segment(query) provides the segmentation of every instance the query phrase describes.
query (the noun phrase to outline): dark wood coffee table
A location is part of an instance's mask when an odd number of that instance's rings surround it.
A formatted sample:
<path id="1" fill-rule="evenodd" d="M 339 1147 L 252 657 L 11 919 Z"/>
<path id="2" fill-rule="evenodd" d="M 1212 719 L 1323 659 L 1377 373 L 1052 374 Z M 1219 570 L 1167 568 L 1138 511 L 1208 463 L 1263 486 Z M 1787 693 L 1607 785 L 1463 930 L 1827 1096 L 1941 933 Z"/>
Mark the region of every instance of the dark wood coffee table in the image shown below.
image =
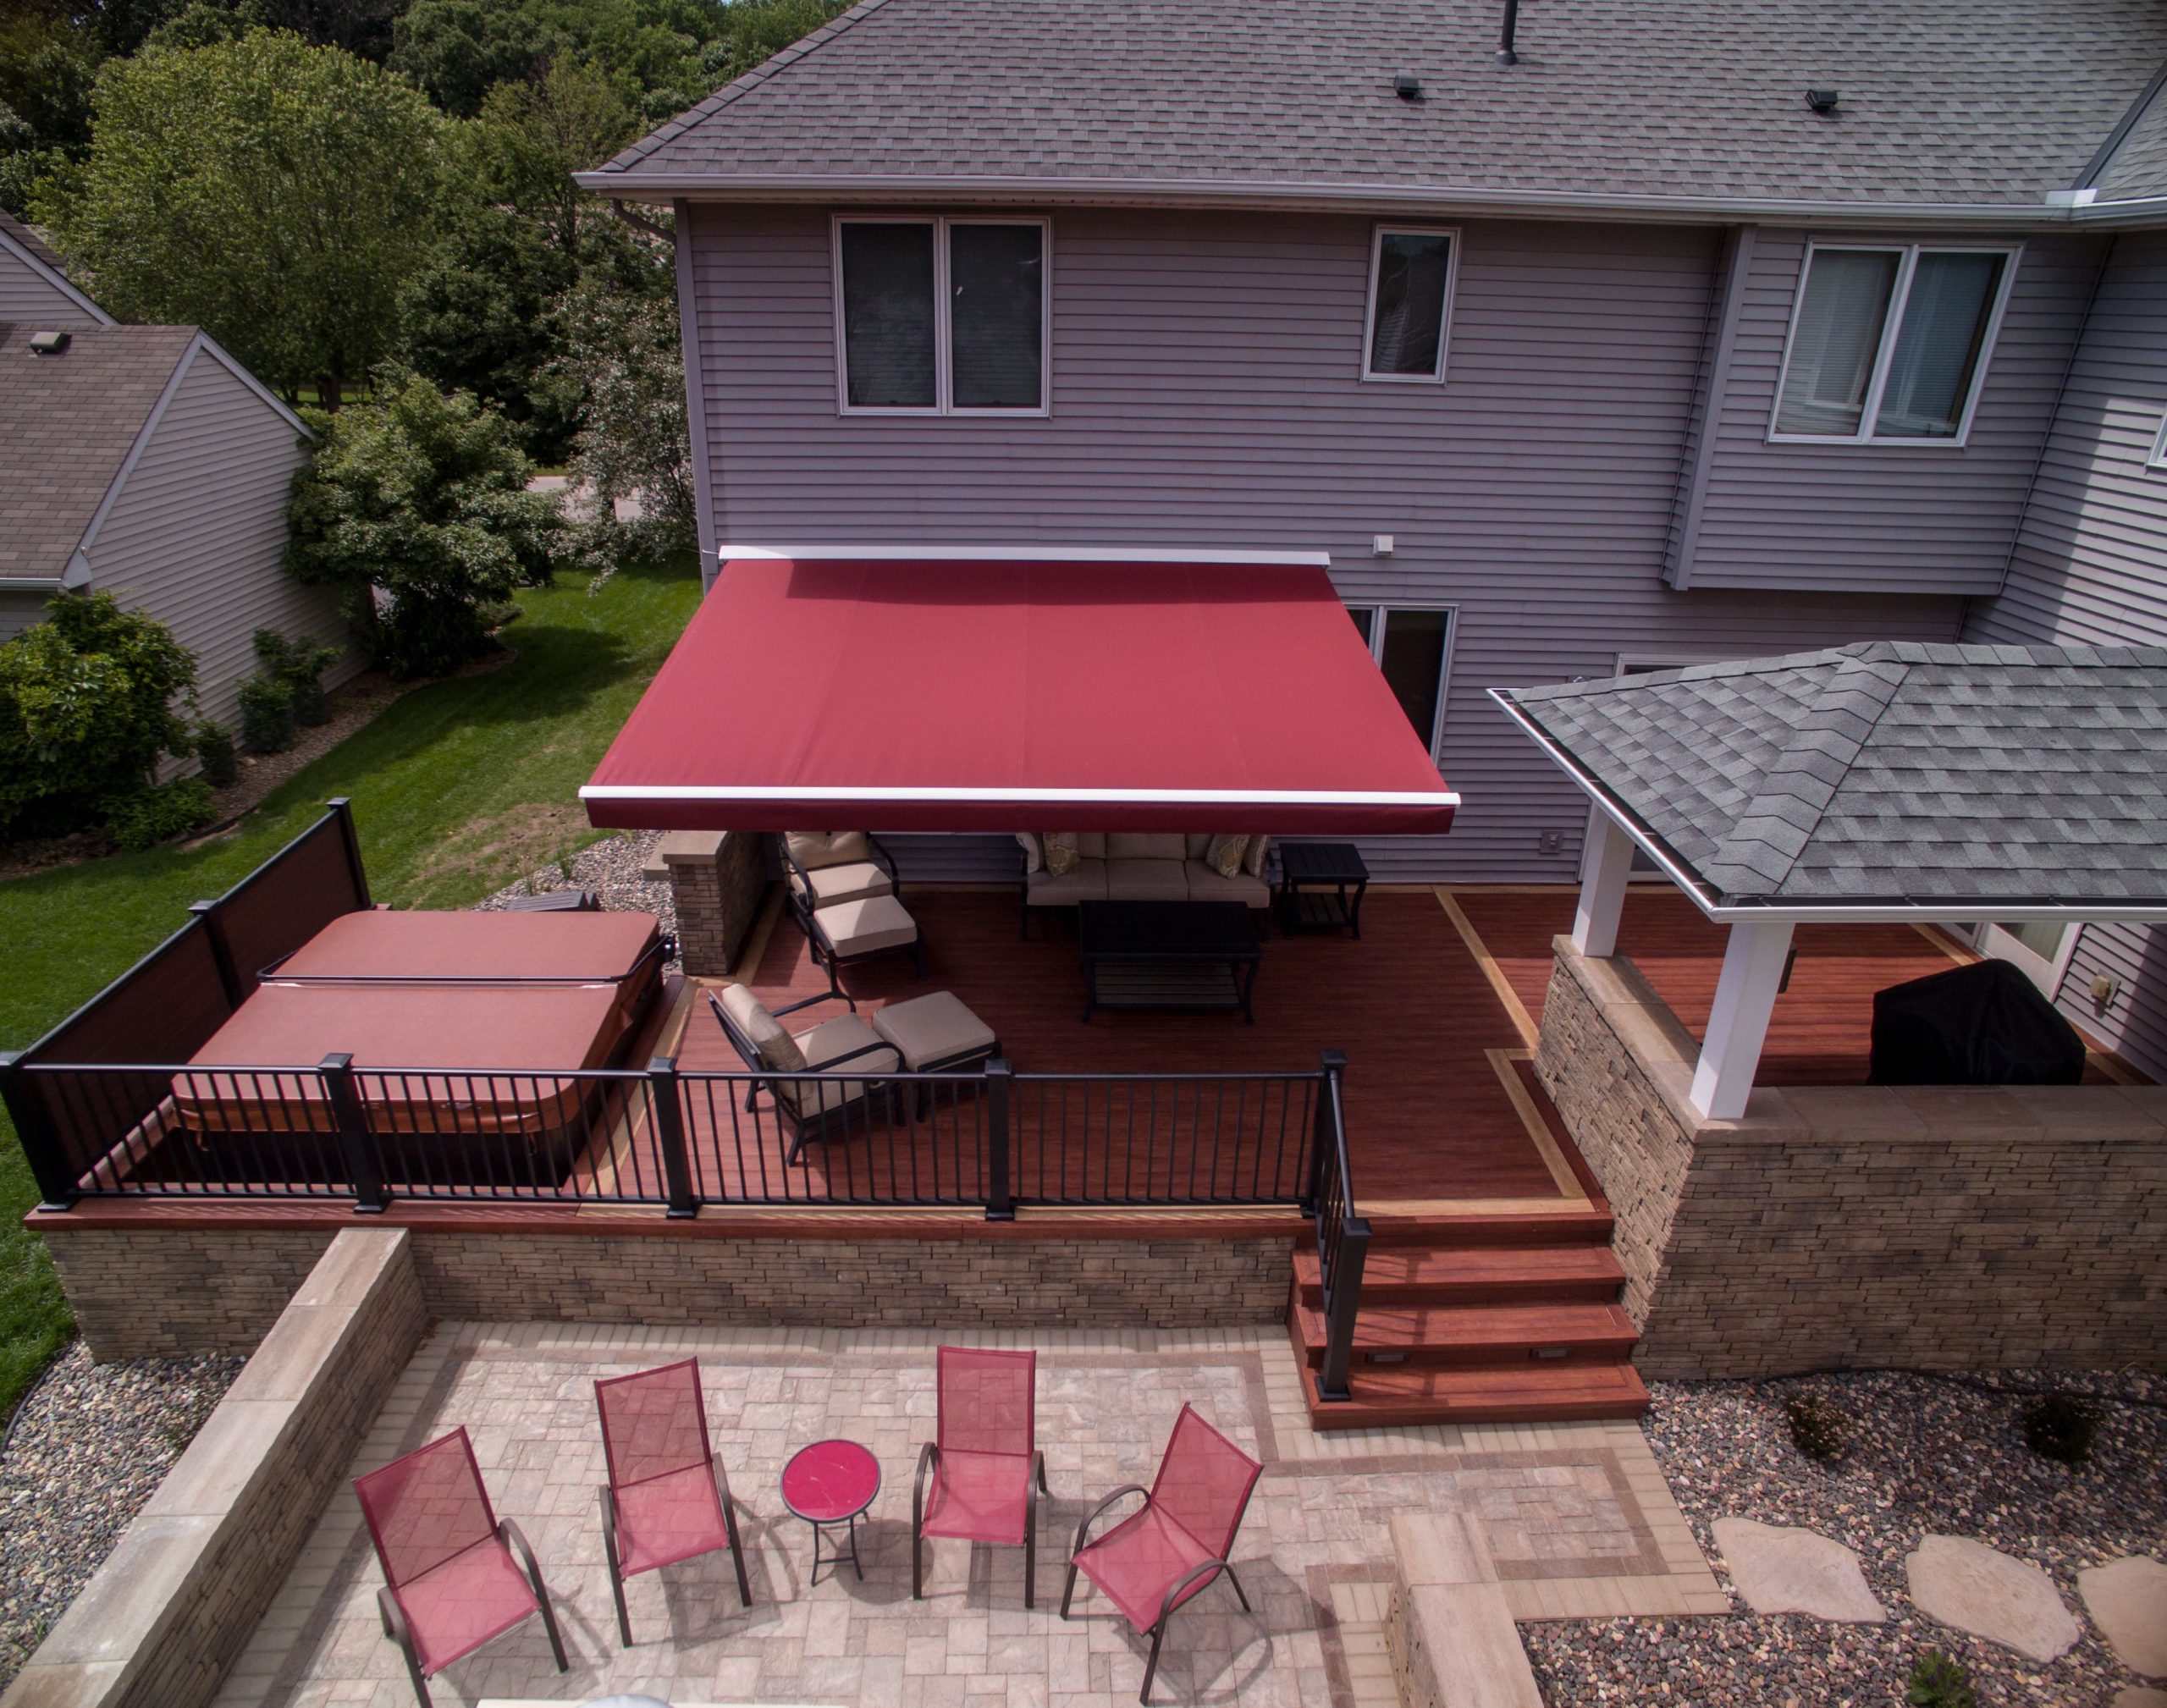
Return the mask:
<path id="1" fill-rule="evenodd" d="M 1239 1012 L 1253 1025 L 1253 993 L 1262 951 L 1249 907 L 1240 903 L 1161 901 L 1086 901 L 1079 906 L 1079 936 L 1087 993 L 1084 1022 L 1098 1009 L 1161 1011 Z"/>

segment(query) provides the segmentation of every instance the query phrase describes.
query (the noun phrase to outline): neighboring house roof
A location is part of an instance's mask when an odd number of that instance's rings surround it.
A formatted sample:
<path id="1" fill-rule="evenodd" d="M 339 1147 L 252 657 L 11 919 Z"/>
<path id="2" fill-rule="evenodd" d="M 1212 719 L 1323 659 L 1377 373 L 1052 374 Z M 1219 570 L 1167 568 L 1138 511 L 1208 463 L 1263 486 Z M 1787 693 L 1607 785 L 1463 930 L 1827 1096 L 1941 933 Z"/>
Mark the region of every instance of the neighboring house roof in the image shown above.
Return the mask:
<path id="1" fill-rule="evenodd" d="M 113 317 L 96 304 L 68 278 L 63 262 L 36 231 L 3 210 L 0 210 L 0 251 L 11 251 L 21 262 L 42 277 L 99 322 L 108 325 L 114 324 Z"/>
<path id="2" fill-rule="evenodd" d="M 199 354 L 228 366 L 300 432 L 307 431 L 299 419 L 201 330 L 193 327 L 115 326 L 71 328 L 64 351 L 43 356 L 31 353 L 32 323 L 0 323 L 0 586 L 76 584 L 84 577 L 74 560 L 186 367 Z"/>
<path id="3" fill-rule="evenodd" d="M 1983 905 L 2018 917 L 2026 907 L 2167 908 L 2167 647 L 2062 648 L 1870 642 L 1827 651 L 1564 686 L 1492 692 L 1515 719 L 1685 879 L 1705 907 L 1812 911 L 1855 906 Z"/>
<path id="4" fill-rule="evenodd" d="M 2045 197 L 2070 189 L 2167 55 L 2167 8 L 2141 0 L 1536 0 L 1519 14 L 1518 66 L 1494 65 L 1500 0 L 868 0 L 581 179 L 604 193 L 879 193 L 884 190 L 1105 190 L 1227 201 L 1276 192 L 1349 196 L 1462 194 L 1525 201 L 1839 205 L 2044 211 Z M 1807 107 L 1808 86 L 1838 90 L 1839 111 L 1824 118 Z M 1420 75 L 1421 100 L 1395 96 L 1399 72 Z"/>

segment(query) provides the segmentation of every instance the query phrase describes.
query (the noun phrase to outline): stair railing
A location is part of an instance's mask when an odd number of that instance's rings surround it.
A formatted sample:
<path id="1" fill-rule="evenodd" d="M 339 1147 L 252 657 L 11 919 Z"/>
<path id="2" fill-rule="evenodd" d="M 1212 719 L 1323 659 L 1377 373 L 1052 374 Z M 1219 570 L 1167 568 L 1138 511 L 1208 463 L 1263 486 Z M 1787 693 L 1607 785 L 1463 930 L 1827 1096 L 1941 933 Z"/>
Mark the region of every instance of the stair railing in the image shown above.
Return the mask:
<path id="1" fill-rule="evenodd" d="M 1322 1082 L 1315 1113 L 1312 1164 L 1315 1172 L 1308 1207 L 1313 1219 L 1319 1262 L 1322 1312 L 1326 1324 L 1326 1343 L 1315 1380 L 1320 1401 L 1344 1402 L 1352 1398 L 1348 1381 L 1366 1254 L 1371 1236 L 1370 1225 L 1355 1209 L 1341 1088 L 1347 1058 L 1341 1051 L 1327 1050 L 1322 1054 Z"/>

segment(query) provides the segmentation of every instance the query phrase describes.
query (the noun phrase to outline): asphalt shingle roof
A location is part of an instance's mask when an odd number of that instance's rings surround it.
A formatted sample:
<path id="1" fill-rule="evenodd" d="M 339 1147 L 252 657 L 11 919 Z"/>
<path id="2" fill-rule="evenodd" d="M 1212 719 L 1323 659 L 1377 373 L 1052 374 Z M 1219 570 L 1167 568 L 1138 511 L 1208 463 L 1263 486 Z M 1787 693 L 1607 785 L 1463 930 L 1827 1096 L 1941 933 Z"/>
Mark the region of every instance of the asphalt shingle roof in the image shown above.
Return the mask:
<path id="1" fill-rule="evenodd" d="M 1499 691 L 1600 790 L 1674 855 L 1718 906 L 1948 902 L 2167 905 L 2167 647 L 2031 647 L 1872 642 L 1828 651 L 1546 688 Z"/>
<path id="2" fill-rule="evenodd" d="M 35 230 L 4 210 L 0 208 L 0 232 L 20 245 L 42 263 L 64 276 L 65 267 L 60 258 Z"/>
<path id="3" fill-rule="evenodd" d="M 2041 205 L 2047 191 L 2069 188 L 2167 54 L 2167 7 L 2151 0 L 1531 0 L 1519 15 L 1519 66 L 1493 67 L 1498 0 L 868 0 L 632 146 L 588 181 L 798 180 L 979 177 L 1211 181 L 1249 187 L 1326 185 L 1932 204 Z M 1817 117 L 1802 98 L 1808 85 L 1839 91 L 1839 113 Z M 1409 103 L 1392 92 L 1398 72 L 1419 74 L 1425 98 Z"/>
<path id="4" fill-rule="evenodd" d="M 0 578 L 60 576 L 196 332 L 194 328 L 130 326 L 72 329 L 69 347 L 59 355 L 33 355 L 29 345 L 36 325 L 0 322 Z"/>

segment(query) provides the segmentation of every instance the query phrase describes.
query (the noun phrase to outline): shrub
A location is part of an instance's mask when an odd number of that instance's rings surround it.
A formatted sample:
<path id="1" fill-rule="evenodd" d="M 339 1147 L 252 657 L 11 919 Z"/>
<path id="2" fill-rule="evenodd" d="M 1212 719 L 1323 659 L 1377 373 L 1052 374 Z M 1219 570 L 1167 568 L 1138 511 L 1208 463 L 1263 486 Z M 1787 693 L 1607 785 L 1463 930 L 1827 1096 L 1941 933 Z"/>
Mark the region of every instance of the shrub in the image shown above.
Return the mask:
<path id="1" fill-rule="evenodd" d="M 339 657 L 338 648 L 317 645 L 310 635 L 289 642 L 270 629 L 259 629 L 253 633 L 252 644 L 263 669 L 262 674 L 288 686 L 293 723 L 301 727 L 318 726 L 330 720 L 328 700 L 321 681 L 322 674 Z"/>
<path id="2" fill-rule="evenodd" d="M 1848 1419 L 1832 1403 L 1809 1391 L 1789 1394 L 1784 1398 L 1784 1408 L 1792 1440 L 1798 1451 L 1809 1459 L 1824 1463 L 1841 1458 L 1847 1446 Z"/>
<path id="3" fill-rule="evenodd" d="M 2091 1457 L 2100 1417 L 2095 1403 L 2074 1394 L 2055 1393 L 2038 1397 L 2026 1407 L 2023 1415 L 2024 1438 L 2035 1452 L 2070 1466 L 2084 1465 Z"/>
<path id="4" fill-rule="evenodd" d="M 100 821 L 106 802 L 145 785 L 162 758 L 190 752 L 191 730 L 174 702 L 189 703 L 195 682 L 196 657 L 154 618 L 123 609 L 112 595 L 63 593 L 48 601 L 46 619 L 0 647 L 0 835 L 59 835 Z"/>
<path id="5" fill-rule="evenodd" d="M 1919 1656 L 1911 1672 L 1905 1700 L 1913 1708 L 1977 1708 L 1977 1698 L 1965 1668 L 1952 1657 L 1938 1650 L 1929 1650 Z"/>
<path id="6" fill-rule="evenodd" d="M 243 743 L 251 752 L 262 754 L 281 752 L 291 747 L 295 739 L 295 722 L 290 685 L 274 678 L 260 675 L 243 683 L 239 691 Z"/>
<path id="7" fill-rule="evenodd" d="M 203 780 L 214 790 L 228 787 L 239 777 L 239 764 L 233 732 L 227 726 L 214 720 L 206 720 L 197 725 L 194 736 L 194 748 Z"/>
<path id="8" fill-rule="evenodd" d="M 199 829 L 211 821 L 215 812 L 211 785 L 200 777 L 187 777 L 141 788 L 113 798 L 106 806 L 107 827 L 123 850 L 140 851 Z"/>

